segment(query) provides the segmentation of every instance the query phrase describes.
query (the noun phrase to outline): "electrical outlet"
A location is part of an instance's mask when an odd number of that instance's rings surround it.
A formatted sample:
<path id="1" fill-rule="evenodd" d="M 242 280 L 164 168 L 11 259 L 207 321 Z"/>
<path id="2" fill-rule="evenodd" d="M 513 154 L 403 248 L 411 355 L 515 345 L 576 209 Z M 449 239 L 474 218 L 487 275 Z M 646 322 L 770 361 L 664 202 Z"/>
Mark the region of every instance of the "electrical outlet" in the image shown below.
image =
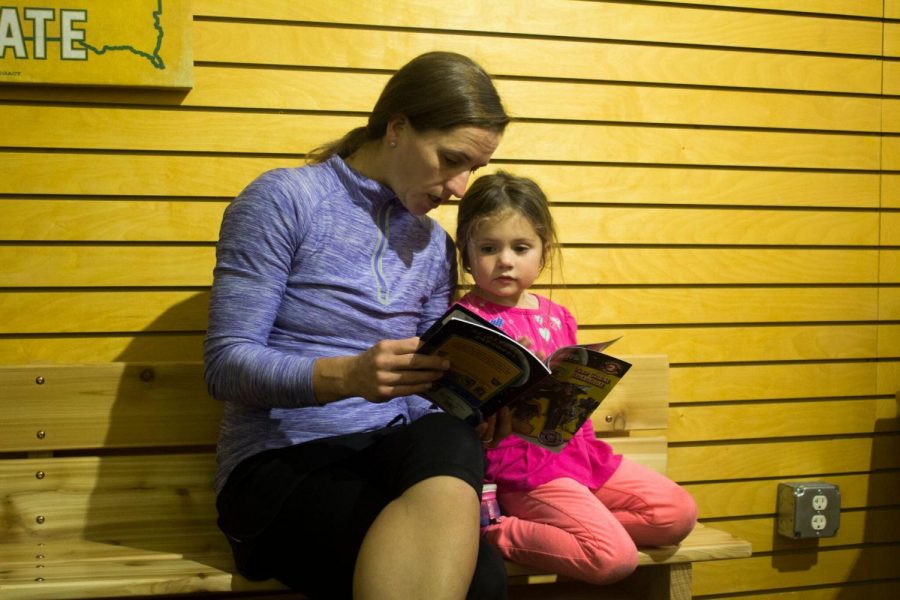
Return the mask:
<path id="1" fill-rule="evenodd" d="M 827 507 L 827 497 L 823 494 L 816 494 L 812 499 L 812 508 L 817 511 L 824 511 Z"/>
<path id="2" fill-rule="evenodd" d="M 829 537 L 836 535 L 840 519 L 840 492 L 838 486 L 823 482 L 791 482 L 779 484 L 777 496 L 777 529 L 779 534 L 795 539 Z"/>
<path id="3" fill-rule="evenodd" d="M 811 526 L 813 530 L 818 532 L 824 530 L 827 525 L 827 519 L 825 515 L 820 514 L 816 514 L 811 517 Z"/>

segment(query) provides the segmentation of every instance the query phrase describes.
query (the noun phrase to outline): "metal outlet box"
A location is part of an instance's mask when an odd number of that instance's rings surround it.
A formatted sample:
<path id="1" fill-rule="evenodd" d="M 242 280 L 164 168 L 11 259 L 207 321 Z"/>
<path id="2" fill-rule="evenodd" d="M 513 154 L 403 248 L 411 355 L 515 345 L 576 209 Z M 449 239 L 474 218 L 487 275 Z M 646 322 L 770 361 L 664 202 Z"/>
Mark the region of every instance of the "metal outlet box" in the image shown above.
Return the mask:
<path id="1" fill-rule="evenodd" d="M 836 535 L 840 522 L 840 491 L 837 485 L 823 482 L 783 482 L 778 484 L 777 505 L 777 529 L 779 534 L 794 539 L 830 537 Z"/>

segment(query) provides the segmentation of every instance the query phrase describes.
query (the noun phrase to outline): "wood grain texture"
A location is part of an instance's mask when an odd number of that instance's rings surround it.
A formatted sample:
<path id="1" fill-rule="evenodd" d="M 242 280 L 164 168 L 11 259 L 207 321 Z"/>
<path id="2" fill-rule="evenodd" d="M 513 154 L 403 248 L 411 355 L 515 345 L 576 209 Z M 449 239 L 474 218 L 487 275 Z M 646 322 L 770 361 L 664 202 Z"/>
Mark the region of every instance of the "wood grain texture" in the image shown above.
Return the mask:
<path id="1" fill-rule="evenodd" d="M 900 434 L 887 434 L 832 439 L 823 438 L 795 441 L 757 441 L 724 443 L 712 445 L 696 444 L 670 444 L 668 475 L 679 482 L 691 482 L 764 478 L 790 478 L 798 480 L 832 474 L 865 472 L 900 467 Z"/>
<path id="2" fill-rule="evenodd" d="M 887 306 L 880 318 L 891 318 L 889 296 L 875 288 L 856 287 L 778 289 L 777 295 L 765 288 L 651 288 L 638 287 L 602 289 L 565 289 L 556 291 L 554 298 L 568 305 L 582 326 L 601 326 L 680 324 L 764 323 L 869 321 L 877 318 L 879 297 Z M 7 292 L 0 296 L 0 311 L 9 316 L 0 323 L 0 334 L 167 331 L 203 331 L 206 327 L 207 292 L 198 290 L 136 290 L 128 288 L 119 290 L 73 288 L 57 290 L 23 290 Z"/>
<path id="3" fill-rule="evenodd" d="M 842 16 L 881 17 L 883 13 L 883 0 L 810 0 L 800 3 L 789 0 L 704 0 L 703 4 L 710 6 L 732 7 L 784 11 L 795 11 L 799 13 L 833 14 Z M 693 4 L 695 0 L 671 0 L 677 4 Z M 896 0 L 886 0 L 888 4 Z M 650 0 L 656 2 L 662 0 Z"/>
<path id="4" fill-rule="evenodd" d="M 900 482 L 896 393 L 900 386 L 900 29 L 900 0 L 680 0 L 661 2 L 511 0 L 462 6 L 401 0 L 388 11 L 380 0 L 328 6 L 311 2 L 195 0 L 195 87 L 186 93 L 108 88 L 0 86 L 0 265 L 0 364 L 201 361 L 214 247 L 223 208 L 241 189 L 266 169 L 301 165 L 306 151 L 360 123 L 392 71 L 421 51 L 450 48 L 471 55 L 493 73 L 513 122 L 487 172 L 501 168 L 535 178 L 552 200 L 563 240 L 564 270 L 545 273 L 536 289 L 573 309 L 583 343 L 625 335 L 613 348 L 615 355 L 665 353 L 671 362 L 671 408 L 646 420 L 669 419 L 670 450 L 651 428 L 614 440 L 623 450 L 686 483 L 707 525 L 741 533 L 755 543 L 756 556 L 693 571 L 694 593 L 704 600 L 736 595 L 749 599 L 892 597 L 898 595 L 896 513 Z M 74 532 L 88 520 L 107 533 L 79 545 L 54 544 L 54 575 L 92 577 L 86 596 L 244 586 L 210 567 L 229 560 L 195 510 L 211 496 L 199 487 L 212 463 L 169 469 L 160 461 L 143 476 L 127 462 L 86 460 L 71 471 L 48 468 L 47 457 L 38 459 L 47 478 L 35 479 L 36 464 L 23 459 L 17 482 L 30 491 L 3 505 L 18 508 L 3 515 L 24 541 L 41 533 L 33 514 L 44 507 L 53 518 L 43 532 Z M 64 444 L 145 443 L 187 443 L 191 433 L 116 397 L 118 381 L 55 408 L 24 403 L 33 380 L 16 397 L 0 437 L 42 452 L 32 429 L 43 427 L 53 437 L 73 424 L 83 432 Z M 844 525 L 840 534 L 814 547 L 772 536 L 773 493 L 780 480 L 823 478 L 841 485 Z M 62 587 L 33 588 L 34 554 L 0 545 L 0 563 L 20 578 L 15 597 L 65 597 Z M 180 511 L 187 536 L 179 549 L 160 545 L 159 516 Z M 154 560 L 156 565 L 125 585 L 115 574 L 126 562 Z M 614 429 L 619 415 L 629 427 L 642 421 L 637 405 L 607 405 Z M 179 402 L 160 378 L 151 398 L 170 409 Z M 452 230 L 457 203 L 452 201 L 434 215 Z M 142 516 L 129 490 L 153 488 Z M 117 505 L 139 524 L 129 531 L 117 518 Z M 61 557 L 83 559 L 76 569 L 61 568 Z M 50 505 L 39 494 L 46 483 L 55 486 Z M 109 494 L 88 502 L 89 485 Z M 9 386 L 0 385 L 0 402 L 11 403 Z M 159 576 L 166 567 L 181 574 L 173 581 Z M 186 387 L 205 397 L 199 377 Z M 214 411 L 219 407 L 210 401 L 190 410 Z M 202 440 L 211 445 L 215 431 L 203 429 Z M 11 487 L 0 471 L 0 494 Z"/>
<path id="5" fill-rule="evenodd" d="M 866 58 L 766 52 L 746 52 L 730 49 L 666 46 L 526 37 L 512 43 L 489 44 L 479 35 L 452 32 L 442 35 L 437 46 L 431 32 L 372 30 L 308 25 L 199 21 L 194 23 L 194 59 L 201 62 L 362 69 L 397 69 L 412 57 L 431 50 L 448 50 L 471 56 L 494 76 L 540 77 L 549 74 L 559 78 L 793 90 L 868 93 L 880 93 L 881 72 L 879 63 Z M 556 60 L 560 56 L 567 56 L 567 61 Z"/>
<path id="6" fill-rule="evenodd" d="M 130 361 L 143 362 L 184 361 L 192 362 L 202 360 L 202 347 L 205 331 L 185 334 L 171 333 L 104 334 L 100 336 L 58 335 L 43 335 L 4 337 L 0 338 L 0 364 L 61 363 L 76 363 Z"/>
<path id="7" fill-rule="evenodd" d="M 783 478 L 761 478 L 751 480 L 719 481 L 700 483 L 687 483 L 683 486 L 692 494 L 700 508 L 700 518 L 717 521 L 730 518 L 772 516 L 776 509 L 775 499 L 778 482 Z M 900 470 L 869 473 L 827 474 L 827 481 L 840 487 L 842 511 L 875 507 L 894 507 L 897 495 L 900 491 Z"/>
<path id="8" fill-rule="evenodd" d="M 575 3 L 558 0 L 512 0 L 469 6 L 466 10 L 444 5 L 423 6 L 412 0 L 393 1 L 387 11 L 382 1 L 357 2 L 352 6 L 326 7 L 311 1 L 293 2 L 288 5 L 269 0 L 250 5 L 234 0 L 223 1 L 201 0 L 193 6 L 194 13 L 205 17 L 307 22 L 427 29 L 439 22 L 441 30 L 476 31 L 490 32 L 500 30 L 510 34 L 528 34 L 680 44 L 726 46 L 879 55 L 881 31 L 876 22 L 820 19 L 797 15 L 742 13 L 738 19 L 733 12 L 709 10 L 701 6 L 681 7 L 631 5 L 623 3 Z M 604 23 L 603 29 L 596 28 L 596 23 Z"/>
<path id="9" fill-rule="evenodd" d="M 704 402 L 848 397 L 883 394 L 888 392 L 878 388 L 876 374 L 877 365 L 873 362 L 812 362 L 796 364 L 707 365 L 673 368 L 671 377 L 672 385 L 672 402 Z M 787 404 L 785 410 L 778 412 L 788 419 Z"/>
<path id="10" fill-rule="evenodd" d="M 663 207 L 658 208 L 626 207 L 587 207 L 553 206 L 551 211 L 557 224 L 561 244 L 680 244 L 770 246 L 873 246 L 879 242 L 879 229 L 891 228 L 891 222 L 882 220 L 876 211 L 829 211 Z M 207 242 L 216 242 L 226 201 L 122 200 L 63 200 L 34 198 L 0 200 L 0 241 L 66 241 Z M 445 205 L 435 211 L 434 218 L 452 235 L 456 228 L 456 205 Z M 762 271 L 778 265 L 759 265 Z"/>
<path id="11" fill-rule="evenodd" d="M 879 137 L 849 134 L 706 129 L 530 122 L 518 122 L 511 125 L 493 158 L 507 160 L 576 160 L 593 162 L 744 167 L 778 167 L 857 170 L 875 170 L 881 166 Z M 75 147 L 108 150 L 299 155 L 364 123 L 363 118 L 346 116 L 212 111 L 200 112 L 154 109 L 8 105 L 4 109 L 11 123 L 0 132 L 0 144 L 39 149 L 69 149 Z M 35 129 L 28 124 L 39 118 L 46 126 Z"/>
<path id="12" fill-rule="evenodd" d="M 862 132 L 897 131 L 896 115 L 898 100 L 888 98 L 816 95 L 779 92 L 653 86 L 589 81 L 579 82 L 536 79 L 499 79 L 496 84 L 508 112 L 517 119 L 567 120 L 810 130 L 858 131 Z M 106 104 L 187 106 L 202 108 L 214 108 L 368 113 L 388 79 L 388 74 L 325 70 L 264 68 L 253 65 L 233 66 L 197 65 L 194 70 L 194 87 L 185 94 L 162 95 L 135 89 L 110 89 L 60 88 L 54 95 L 54 101 L 92 105 Z M 46 102 L 46 92 L 41 86 L 0 86 L 0 99 L 21 102 Z"/>
<path id="13" fill-rule="evenodd" d="M 839 600 L 848 598 L 848 594 L 852 594 L 851 598 L 870 599 L 894 598 L 900 594 L 900 582 L 890 581 L 867 582 L 863 581 L 830 585 L 812 588 L 807 587 L 802 590 L 804 600 Z M 747 600 L 789 600 L 797 597 L 797 590 L 789 588 L 784 590 L 770 592 L 752 593 L 741 596 Z M 697 596 L 697 598 L 708 599 L 714 598 L 716 596 Z"/>
<path id="14" fill-rule="evenodd" d="M 529 164 L 504 161 L 490 164 L 483 172 L 491 172 L 500 168 L 533 178 L 544 188 L 551 202 L 564 203 L 747 206 L 878 208 L 883 186 L 886 206 L 900 207 L 900 176 L 874 173 L 756 171 L 648 166 Z M 0 150 L 0 159 L 9 166 L 8 177 L 0 179 L 0 193 L 15 195 L 34 194 L 38 200 L 42 195 L 135 197 L 156 196 L 172 200 L 179 198 L 230 200 L 258 175 L 271 168 L 297 166 L 303 163 L 301 158 L 134 154 L 58 152 L 21 152 Z M 71 178 L 43 176 L 48 171 L 78 175 Z"/>
<path id="15" fill-rule="evenodd" d="M 900 94 L 900 62 L 894 61 L 885 61 L 883 64 L 883 94 L 897 95 Z"/>
<path id="16" fill-rule="evenodd" d="M 784 325 L 651 327 L 627 328 L 582 327 L 578 338 L 583 343 L 594 343 L 624 336 L 615 346 L 615 353 L 636 354 L 665 350 L 677 363 L 859 359 L 877 356 L 900 356 L 900 325 L 805 325 L 785 324 Z M 97 336 L 73 334 L 0 336 L 0 364 L 113 362 L 118 361 L 201 361 L 203 331 L 183 334 L 164 332 L 135 332 L 129 335 L 105 334 Z"/>
<path id="17" fill-rule="evenodd" d="M 715 520 L 715 527 L 750 542 L 755 553 L 802 551 L 872 543 L 900 543 L 900 509 L 895 507 L 848 511 L 842 509 L 840 516 L 840 526 L 835 537 L 796 540 L 777 534 L 777 522 L 774 515 L 749 519 Z"/>
<path id="18" fill-rule="evenodd" d="M 878 253 L 873 250 L 752 250 L 720 249 L 568 248 L 562 253 L 563 261 L 546 270 L 537 281 L 543 285 L 700 285 L 710 283 L 709 273 L 717 273 L 715 284 L 730 285 L 877 284 L 896 280 L 896 253 Z M 215 255 L 214 245 L 209 243 L 202 245 L 67 245 L 35 246 L 25 244 L 0 246 L 0 261 L 10 266 L 0 274 L 0 285 L 11 288 L 33 286 L 35 273 L 41 273 L 41 285 L 48 287 L 152 287 L 211 286 Z M 117 230 L 115 223 L 107 222 L 111 233 Z"/>
<path id="19" fill-rule="evenodd" d="M 866 434 L 891 428 L 895 431 L 900 431 L 897 402 L 892 398 L 792 402 L 765 402 L 746 404 L 703 406 L 677 406 L 670 409 L 669 428 L 669 439 L 674 442 L 681 441 L 714 441 L 767 438 L 772 439 L 801 436 Z"/>
<path id="20" fill-rule="evenodd" d="M 222 404 L 208 397 L 202 374 L 202 363 L 108 363 L 88 365 L 41 365 L 22 367 L 0 367 L 0 385 L 9 418 L 0 423 L 0 451 L 30 451 L 80 448 L 161 447 L 216 444 Z M 604 432 L 665 429 L 668 417 L 668 365 L 665 356 L 624 356 L 633 365 L 628 378 L 610 394 L 594 417 L 596 430 Z M 653 450 L 666 459 L 664 443 Z M 35 434 L 39 431 L 45 432 L 41 438 Z"/>
<path id="21" fill-rule="evenodd" d="M 810 551 L 781 555 L 776 558 L 764 555 L 722 563 L 708 563 L 696 565 L 693 591 L 697 596 L 764 589 L 784 589 L 801 586 L 842 583 L 891 578 L 896 572 L 896 559 L 900 550 L 900 545 L 888 545 L 871 547 Z M 855 588 L 847 587 L 851 594 Z"/>

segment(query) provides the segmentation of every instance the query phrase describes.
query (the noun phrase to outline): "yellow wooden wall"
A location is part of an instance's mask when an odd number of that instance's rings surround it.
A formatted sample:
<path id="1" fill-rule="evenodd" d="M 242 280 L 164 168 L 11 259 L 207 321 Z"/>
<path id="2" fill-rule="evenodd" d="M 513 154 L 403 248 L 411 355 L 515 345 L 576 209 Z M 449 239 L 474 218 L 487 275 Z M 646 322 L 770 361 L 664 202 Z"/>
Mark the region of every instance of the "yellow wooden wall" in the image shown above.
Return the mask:
<path id="1" fill-rule="evenodd" d="M 0 363 L 199 360 L 219 219 L 228 201 L 262 169 L 301 163 L 304 151 L 360 123 L 392 70 L 422 51 L 444 49 L 468 53 L 493 73 L 514 120 L 496 155 L 495 166 L 530 175 L 546 186 L 561 228 L 567 288 L 553 296 L 570 304 L 582 324 L 583 342 L 623 334 L 617 353 L 668 353 L 672 362 L 670 474 L 697 496 L 703 520 L 753 541 L 753 558 L 696 566 L 694 592 L 699 597 L 783 598 L 882 598 L 900 593 L 900 440 L 895 393 L 900 386 L 900 0 L 720 0 L 625 2 L 553 0 L 437 1 L 193 0 L 195 87 L 189 92 L 0 86 Z M 782 480 L 839 483 L 844 507 L 838 537 L 796 543 L 774 534 L 775 491 Z M 452 227 L 455 206 L 438 210 L 438 220 Z"/>

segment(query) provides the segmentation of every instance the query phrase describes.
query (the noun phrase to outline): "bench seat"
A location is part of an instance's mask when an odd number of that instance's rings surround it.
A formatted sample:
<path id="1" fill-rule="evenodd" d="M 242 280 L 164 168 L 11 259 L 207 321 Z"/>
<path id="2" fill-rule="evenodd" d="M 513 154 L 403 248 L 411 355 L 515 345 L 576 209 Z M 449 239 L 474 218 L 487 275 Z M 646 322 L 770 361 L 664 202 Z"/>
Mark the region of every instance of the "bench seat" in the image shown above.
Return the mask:
<path id="1" fill-rule="evenodd" d="M 274 581 L 250 582 L 235 574 L 228 544 L 216 527 L 212 475 L 215 467 L 214 450 L 221 404 L 206 397 L 200 363 L 166 363 L 147 365 L 109 363 L 97 365 L 36 365 L 0 367 L 0 412 L 0 543 L 0 596 L 3 600 L 175 596 L 184 595 L 301 598 Z M 678 547 L 641 548 L 637 573 L 616 586 L 592 586 L 509 564 L 510 598 L 690 598 L 692 562 L 750 556 L 750 544 L 721 531 L 701 525 Z M 635 367 L 595 414 L 595 428 L 609 437 L 616 450 L 657 470 L 665 472 L 668 367 L 664 357 L 629 357 Z"/>

